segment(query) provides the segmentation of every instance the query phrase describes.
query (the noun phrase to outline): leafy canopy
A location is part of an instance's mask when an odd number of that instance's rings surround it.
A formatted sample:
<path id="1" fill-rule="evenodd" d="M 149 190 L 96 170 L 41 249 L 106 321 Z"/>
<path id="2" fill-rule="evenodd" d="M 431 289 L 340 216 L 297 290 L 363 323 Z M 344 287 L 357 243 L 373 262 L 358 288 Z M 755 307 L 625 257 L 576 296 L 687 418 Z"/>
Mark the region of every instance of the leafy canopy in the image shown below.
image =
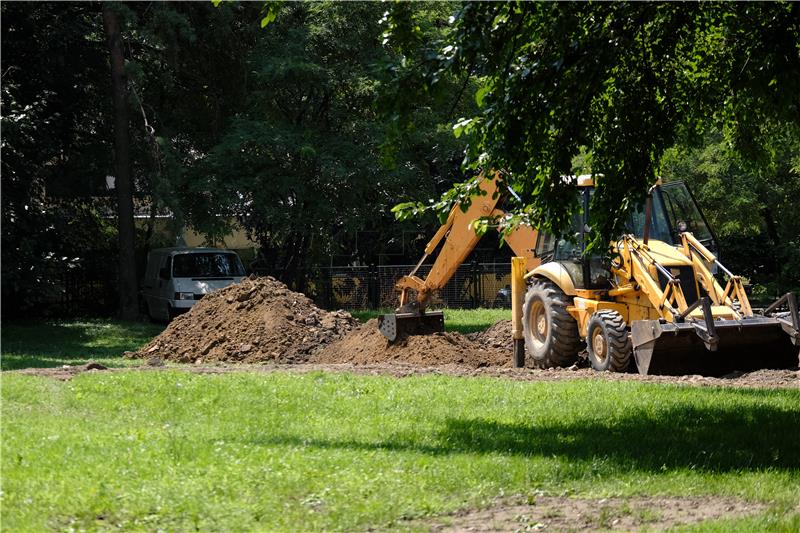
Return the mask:
<path id="1" fill-rule="evenodd" d="M 735 149 L 750 159 L 759 160 L 775 131 L 798 130 L 800 106 L 800 6 L 795 3 L 745 4 L 695 3 L 469 2 L 450 18 L 450 30 L 439 43 L 436 55 L 403 56 L 399 82 L 410 89 L 394 105 L 401 110 L 412 108 L 419 93 L 431 93 L 445 73 L 469 73 L 481 82 L 474 96 L 480 111 L 455 122 L 454 134 L 469 139 L 464 165 L 468 168 L 499 168 L 508 172 L 507 181 L 523 198 L 513 222 L 525 221 L 563 235 L 577 206 L 575 185 L 561 177 L 576 173 L 575 157 L 581 155 L 592 170 L 602 175 L 591 207 L 595 246 L 621 231 L 628 210 L 642 199 L 660 171 L 662 153 L 677 142 L 698 139 L 710 125 L 718 125 Z M 415 39 L 406 4 L 395 4 L 388 17 L 390 38 L 403 43 Z M 443 207 L 434 203 L 404 205 L 401 213 Z M 462 194 L 454 190 L 448 201 Z M 410 126 L 400 117 L 399 127 Z"/>

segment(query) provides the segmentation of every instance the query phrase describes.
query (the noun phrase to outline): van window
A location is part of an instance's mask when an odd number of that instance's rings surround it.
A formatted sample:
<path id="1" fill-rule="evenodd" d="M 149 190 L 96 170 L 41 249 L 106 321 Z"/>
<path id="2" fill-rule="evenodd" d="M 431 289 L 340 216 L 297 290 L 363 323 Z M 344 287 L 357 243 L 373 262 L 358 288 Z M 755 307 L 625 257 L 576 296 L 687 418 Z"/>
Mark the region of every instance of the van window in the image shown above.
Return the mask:
<path id="1" fill-rule="evenodd" d="M 183 278 L 202 278 L 225 277 L 233 277 L 244 276 L 244 269 L 238 256 L 231 253 L 211 253 L 196 253 L 178 254 L 174 256 L 173 263 L 173 276 Z"/>

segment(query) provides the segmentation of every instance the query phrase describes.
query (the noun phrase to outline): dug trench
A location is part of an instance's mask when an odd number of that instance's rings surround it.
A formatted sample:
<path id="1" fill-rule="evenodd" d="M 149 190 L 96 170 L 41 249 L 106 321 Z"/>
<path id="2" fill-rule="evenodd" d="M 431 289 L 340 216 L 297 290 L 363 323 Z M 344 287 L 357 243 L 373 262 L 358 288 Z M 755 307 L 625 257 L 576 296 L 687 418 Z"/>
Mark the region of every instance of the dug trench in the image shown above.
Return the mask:
<path id="1" fill-rule="evenodd" d="M 513 368 L 511 362 L 512 345 L 510 320 L 499 321 L 484 331 L 465 335 L 455 332 L 407 337 L 391 344 L 379 333 L 375 319 L 362 325 L 346 311 L 327 311 L 316 306 L 307 296 L 290 290 L 282 283 L 270 277 L 248 279 L 204 297 L 187 313 L 178 317 L 159 335 L 137 352 L 126 352 L 125 357 L 144 360 L 148 363 L 134 368 L 141 370 L 160 370 L 163 365 L 199 373 L 288 371 L 293 372 L 324 371 L 403 376 L 415 374 L 441 373 L 459 376 L 489 376 L 528 381 L 549 381 L 571 379 L 633 380 L 649 382 L 712 386 L 800 388 L 800 370 L 763 370 L 747 373 L 735 373 L 719 378 L 696 376 L 641 376 L 637 374 L 599 373 L 592 370 L 584 358 L 571 367 L 562 369 Z M 91 365 L 50 369 L 28 369 L 21 372 L 67 379 L 85 371 L 124 371 L 120 369 L 106 369 Z"/>

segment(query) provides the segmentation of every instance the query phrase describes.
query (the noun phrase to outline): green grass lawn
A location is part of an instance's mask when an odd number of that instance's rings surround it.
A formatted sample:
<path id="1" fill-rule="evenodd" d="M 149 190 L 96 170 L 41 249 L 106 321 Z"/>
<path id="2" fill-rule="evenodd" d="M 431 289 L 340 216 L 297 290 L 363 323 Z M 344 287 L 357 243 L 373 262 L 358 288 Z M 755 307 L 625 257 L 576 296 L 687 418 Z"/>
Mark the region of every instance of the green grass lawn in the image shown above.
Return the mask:
<path id="1" fill-rule="evenodd" d="M 800 499 L 800 455 L 798 441 L 800 391 L 732 390 L 594 381 L 527 383 L 497 379 L 426 376 L 402 378 L 324 374 L 254 374 L 198 375 L 171 370 L 146 373 L 83 374 L 68 383 L 32 376 L 4 374 L 2 392 L 2 463 L 3 525 L 6 530 L 121 528 L 155 530 L 349 530 L 402 525 L 404 518 L 428 516 L 486 504 L 499 495 L 532 494 L 535 490 L 593 496 L 664 495 L 726 495 L 768 502 L 770 511 L 753 518 L 716 524 L 722 530 L 798 530 L 800 520 L 795 507 Z"/>
<path id="2" fill-rule="evenodd" d="M 529 495 L 539 490 L 595 497 L 643 495 L 731 495 L 767 503 L 770 509 L 756 517 L 697 525 L 694 530 L 800 531 L 800 444 L 800 390 L 720 389 L 592 380 L 528 383 L 489 378 L 463 378 L 431 375 L 402 378 L 316 373 L 306 375 L 238 373 L 202 376 L 170 368 L 161 372 L 85 373 L 67 382 L 9 373 L 2 373 L 2 526 L 10 532 L 49 529 L 206 530 L 355 530 L 408 527 L 410 520 L 488 504 L 501 495 Z M 91 359 L 122 366 L 118 353 L 139 347 L 160 330 L 159 326 L 108 321 L 78 321 L 3 325 L 3 369 L 81 363 Z M 509 312 L 476 310 L 447 314 L 449 328 L 482 329 Z"/>
<path id="3" fill-rule="evenodd" d="M 139 363 L 121 358 L 122 352 L 136 350 L 164 329 L 163 325 L 140 322 L 127 322 L 97 319 L 52 321 L 6 322 L 2 324 L 2 370 L 9 370 L 32 367 L 54 367 L 64 365 L 83 364 L 90 360 L 98 361 L 108 366 L 119 366 Z"/>

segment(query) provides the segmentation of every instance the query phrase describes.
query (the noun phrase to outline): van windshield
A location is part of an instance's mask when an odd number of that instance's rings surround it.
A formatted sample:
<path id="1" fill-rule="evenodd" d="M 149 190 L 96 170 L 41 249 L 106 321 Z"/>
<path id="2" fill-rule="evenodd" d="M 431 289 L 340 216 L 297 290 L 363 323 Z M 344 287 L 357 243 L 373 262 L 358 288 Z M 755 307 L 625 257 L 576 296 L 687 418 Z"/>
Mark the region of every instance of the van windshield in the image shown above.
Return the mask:
<path id="1" fill-rule="evenodd" d="M 173 261 L 173 277 L 180 278 L 202 278 L 233 277 L 244 276 L 244 269 L 238 256 L 232 253 L 210 253 L 187 253 L 175 255 Z"/>

